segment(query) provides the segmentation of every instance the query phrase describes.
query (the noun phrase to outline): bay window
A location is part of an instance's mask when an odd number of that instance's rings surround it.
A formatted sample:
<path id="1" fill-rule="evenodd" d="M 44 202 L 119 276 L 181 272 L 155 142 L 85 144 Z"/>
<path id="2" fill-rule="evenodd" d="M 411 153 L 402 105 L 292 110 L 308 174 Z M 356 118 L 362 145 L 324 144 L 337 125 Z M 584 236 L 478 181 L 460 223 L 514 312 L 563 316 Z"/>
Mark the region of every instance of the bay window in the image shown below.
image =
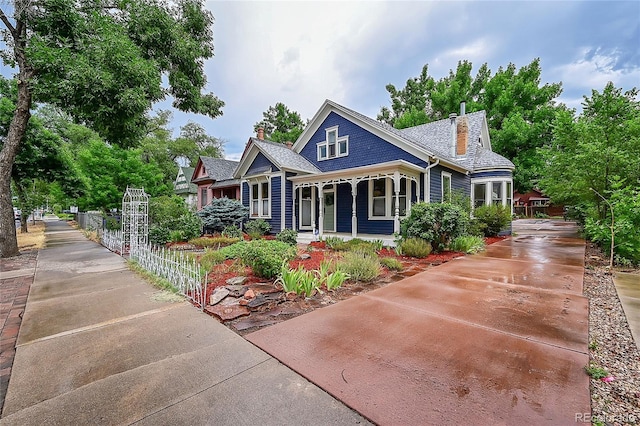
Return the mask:
<path id="1" fill-rule="evenodd" d="M 486 205 L 501 205 L 506 207 L 511 210 L 513 197 L 512 192 L 512 181 L 509 179 L 494 177 L 496 178 L 485 178 L 474 181 L 472 181 L 472 193 L 473 209 Z"/>

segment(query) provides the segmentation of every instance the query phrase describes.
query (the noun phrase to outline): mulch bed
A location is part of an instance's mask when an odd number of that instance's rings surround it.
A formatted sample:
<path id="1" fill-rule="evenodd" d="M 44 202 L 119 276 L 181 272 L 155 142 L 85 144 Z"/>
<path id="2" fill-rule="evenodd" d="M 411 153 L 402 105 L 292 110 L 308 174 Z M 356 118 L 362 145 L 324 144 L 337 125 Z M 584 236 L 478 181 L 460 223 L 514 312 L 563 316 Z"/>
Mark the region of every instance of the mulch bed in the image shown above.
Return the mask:
<path id="1" fill-rule="evenodd" d="M 239 262 L 230 259 L 217 266 L 209 273 L 206 299 L 208 303 L 212 295 L 220 287 L 230 288 L 227 284 L 227 280 L 237 277 L 243 276 L 247 279 L 239 286 L 235 287 L 235 295 L 230 295 L 215 306 L 206 306 L 205 311 L 219 320 L 241 335 L 255 331 L 260 328 L 280 322 L 311 311 L 387 285 L 464 255 L 463 253 L 448 251 L 433 254 L 421 259 L 398 255 L 394 250 L 385 248 L 378 252 L 379 258 L 388 257 L 398 259 L 403 265 L 402 271 L 395 271 L 382 267 L 382 274 L 372 282 L 365 283 L 348 280 L 339 288 L 328 292 L 324 287 L 308 298 L 293 294 L 285 294 L 273 279 L 266 279 L 255 276 L 250 268 L 240 266 Z M 318 270 L 323 260 L 339 259 L 340 253 L 327 248 L 325 242 L 312 242 L 306 247 L 300 249 L 296 258 L 288 264 L 294 269 L 300 266 L 307 270 Z M 507 237 L 496 237 L 484 239 L 487 245 L 501 241 Z M 241 296 L 249 291 L 249 296 Z"/>

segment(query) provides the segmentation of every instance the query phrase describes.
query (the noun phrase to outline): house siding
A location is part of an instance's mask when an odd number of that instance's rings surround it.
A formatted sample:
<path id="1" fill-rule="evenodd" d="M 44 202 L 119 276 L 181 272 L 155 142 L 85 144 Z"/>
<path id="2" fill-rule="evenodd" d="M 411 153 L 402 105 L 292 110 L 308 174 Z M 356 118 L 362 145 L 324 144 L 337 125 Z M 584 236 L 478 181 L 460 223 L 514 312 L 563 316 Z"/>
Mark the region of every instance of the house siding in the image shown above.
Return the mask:
<path id="1" fill-rule="evenodd" d="M 350 184 L 343 183 L 337 185 L 336 190 L 336 232 L 351 233 L 352 201 L 351 188 Z"/>
<path id="2" fill-rule="evenodd" d="M 245 175 L 252 175 L 254 171 L 264 167 L 271 167 L 272 171 L 278 171 L 279 169 L 265 156 L 260 151 L 248 169 Z"/>
<path id="3" fill-rule="evenodd" d="M 285 182 L 286 187 L 285 192 L 285 227 L 289 229 L 293 228 L 293 192 L 293 183 L 287 179 Z M 292 177 L 298 175 L 295 173 L 286 172 L 286 178 Z M 297 211 L 296 214 L 297 217 Z"/>
<path id="4" fill-rule="evenodd" d="M 278 233 L 281 229 L 281 209 L 282 205 L 281 192 L 281 176 L 273 176 L 271 179 L 271 219 L 267 219 L 267 221 L 271 226 L 271 233 Z"/>
<path id="5" fill-rule="evenodd" d="M 358 194 L 356 204 L 357 222 L 358 224 L 357 233 L 380 234 L 384 234 L 389 235 L 393 233 L 394 224 L 392 220 L 368 220 L 368 181 L 364 181 L 359 183 L 357 187 Z"/>
<path id="6" fill-rule="evenodd" d="M 416 157 L 347 120 L 334 112 L 331 112 L 301 151 L 301 155 L 306 158 L 323 172 L 346 169 L 398 160 L 403 160 L 426 168 L 427 162 Z M 326 136 L 325 129 L 338 125 L 338 137 L 349 136 L 348 156 L 318 161 L 317 158 L 317 144 L 325 140 Z"/>
<path id="7" fill-rule="evenodd" d="M 430 202 L 442 202 L 442 172 L 451 173 L 451 186 L 452 192 L 458 191 L 462 191 L 466 196 L 470 196 L 470 178 L 466 175 L 441 166 L 436 166 L 431 169 L 430 186 Z"/>

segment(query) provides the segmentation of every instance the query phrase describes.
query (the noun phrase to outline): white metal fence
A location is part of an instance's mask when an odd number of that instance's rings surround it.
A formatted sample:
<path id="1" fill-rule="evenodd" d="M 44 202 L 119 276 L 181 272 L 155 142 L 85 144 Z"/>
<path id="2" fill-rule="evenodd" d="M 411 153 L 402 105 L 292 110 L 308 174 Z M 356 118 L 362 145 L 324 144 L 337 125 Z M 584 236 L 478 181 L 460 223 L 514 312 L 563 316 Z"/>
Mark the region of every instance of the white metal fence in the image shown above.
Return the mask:
<path id="1" fill-rule="evenodd" d="M 114 252 L 118 254 L 123 254 L 123 234 L 121 230 L 113 230 L 115 231 L 105 229 L 102 233 L 101 238 L 102 245 Z"/>
<path id="2" fill-rule="evenodd" d="M 206 277 L 200 266 L 195 260 L 184 253 L 165 249 L 166 248 L 155 248 L 149 244 L 139 245 L 133 244 L 130 248 L 130 259 L 135 261 L 143 268 L 153 274 L 167 280 L 177 288 L 180 293 L 203 309 L 206 304 Z"/>
<path id="3" fill-rule="evenodd" d="M 155 275 L 165 279 L 178 289 L 181 294 L 203 309 L 206 304 L 206 277 L 197 261 L 184 253 L 155 247 L 150 244 L 138 245 L 134 244 L 129 249 L 129 258 L 139 264 L 142 268 Z M 112 251 L 122 255 L 124 242 L 122 231 L 116 231 L 104 230 L 101 237 L 102 245 Z"/>

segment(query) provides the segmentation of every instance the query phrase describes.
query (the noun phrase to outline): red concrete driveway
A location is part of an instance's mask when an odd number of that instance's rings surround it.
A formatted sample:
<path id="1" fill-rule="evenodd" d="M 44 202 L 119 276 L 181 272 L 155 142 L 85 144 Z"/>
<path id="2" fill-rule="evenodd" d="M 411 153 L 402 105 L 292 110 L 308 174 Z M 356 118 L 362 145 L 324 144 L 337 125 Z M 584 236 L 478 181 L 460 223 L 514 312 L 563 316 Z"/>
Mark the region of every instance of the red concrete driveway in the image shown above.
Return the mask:
<path id="1" fill-rule="evenodd" d="M 247 339 L 376 423 L 384 425 L 501 424 L 572 424 L 581 413 L 590 413 L 589 380 L 583 369 L 588 362 L 588 304 L 582 293 L 584 242 L 576 237 L 576 229 L 571 224 L 551 221 L 516 221 L 514 225 L 515 237 L 491 246 L 480 255 L 461 258 L 385 287 L 247 335 Z"/>

